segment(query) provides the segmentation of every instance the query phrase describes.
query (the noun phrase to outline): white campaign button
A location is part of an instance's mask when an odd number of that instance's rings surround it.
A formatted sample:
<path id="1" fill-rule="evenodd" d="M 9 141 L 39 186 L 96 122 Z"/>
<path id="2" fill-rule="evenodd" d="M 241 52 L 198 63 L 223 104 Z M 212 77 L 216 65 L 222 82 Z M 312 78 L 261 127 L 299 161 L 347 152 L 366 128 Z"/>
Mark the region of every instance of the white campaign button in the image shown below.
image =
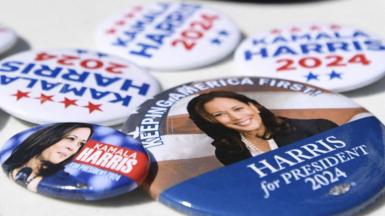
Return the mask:
<path id="1" fill-rule="evenodd" d="M 379 37 L 360 29 L 347 27 L 334 24 L 308 24 L 310 25 L 291 26 L 284 28 L 280 28 L 272 29 L 268 32 L 258 33 L 251 36 L 240 45 L 235 54 L 236 71 L 242 74 L 266 76 L 277 78 L 289 79 L 315 85 L 338 92 L 353 90 L 370 84 L 380 79 L 385 73 L 385 44 Z"/>
<path id="2" fill-rule="evenodd" d="M 222 59 L 228 55 L 234 50 L 238 43 L 241 35 L 237 26 L 228 18 L 218 11 L 203 6 L 198 4 L 188 3 L 155 3 L 148 5 L 131 7 L 109 18 L 102 23 L 98 29 L 96 35 L 96 41 L 99 48 L 105 52 L 109 52 L 128 59 L 142 66 L 159 70 L 179 70 L 195 68 L 211 64 Z"/>
<path id="3" fill-rule="evenodd" d="M 8 28 L 3 26 L 0 23 L 0 54 L 4 53 L 6 51 L 12 47 L 16 42 L 17 41 L 17 37 L 14 31 Z"/>
<path id="4" fill-rule="evenodd" d="M 66 122 L 70 121 L 106 124 L 110 125 L 123 122 L 125 117 L 141 103 L 155 94 L 159 91 L 159 84 L 149 73 L 129 61 L 103 53 L 85 50 L 61 49 L 63 50 L 52 50 L 30 51 L 14 55 L 0 61 L 0 96 L 2 109 L 14 116 L 33 123 Z"/>

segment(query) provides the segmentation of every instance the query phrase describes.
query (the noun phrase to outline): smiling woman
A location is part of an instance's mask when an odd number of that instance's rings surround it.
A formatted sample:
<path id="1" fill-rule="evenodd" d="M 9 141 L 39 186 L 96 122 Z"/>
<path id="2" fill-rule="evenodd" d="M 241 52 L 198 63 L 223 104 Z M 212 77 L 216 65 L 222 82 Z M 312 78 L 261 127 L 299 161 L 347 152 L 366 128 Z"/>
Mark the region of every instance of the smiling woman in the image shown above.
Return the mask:
<path id="1" fill-rule="evenodd" d="M 4 169 L 11 179 L 32 191 L 37 192 L 44 191 L 44 185 L 50 182 L 50 175 L 60 176 L 65 178 L 66 186 L 84 187 L 84 184 L 75 180 L 68 179 L 71 176 L 64 172 L 64 165 L 70 162 L 74 156 L 90 138 L 93 132 L 93 129 L 91 125 L 83 123 L 57 123 L 39 130 L 26 139 L 12 152 L 10 156 L 2 165 Z"/>
<path id="2" fill-rule="evenodd" d="M 254 100 L 243 95 L 232 92 L 224 91 L 215 91 L 202 94 L 192 99 L 189 103 L 187 108 L 191 119 L 199 128 L 214 140 L 212 143 L 215 148 L 215 155 L 220 162 L 226 165 L 279 148 L 280 147 L 319 133 L 338 126 L 334 122 L 324 119 L 291 119 L 275 115 L 269 110 Z"/>

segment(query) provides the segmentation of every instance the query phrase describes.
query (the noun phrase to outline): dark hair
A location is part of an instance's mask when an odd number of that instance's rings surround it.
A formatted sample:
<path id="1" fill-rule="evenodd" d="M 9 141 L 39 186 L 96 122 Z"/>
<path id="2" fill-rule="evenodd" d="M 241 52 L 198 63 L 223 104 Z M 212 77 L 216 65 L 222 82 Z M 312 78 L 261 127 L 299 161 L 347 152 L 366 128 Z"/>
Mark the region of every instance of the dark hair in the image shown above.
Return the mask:
<path id="1" fill-rule="evenodd" d="M 15 148 L 11 155 L 2 165 L 6 172 L 9 173 L 14 169 L 22 166 L 35 156 L 39 156 L 44 150 L 53 145 L 65 137 L 65 135 L 77 128 L 89 128 L 91 131 L 90 135 L 88 139 L 92 136 L 93 132 L 92 125 L 85 123 L 57 123 L 48 126 L 39 130 L 31 135 Z M 75 154 L 58 164 L 54 164 L 48 161 L 42 161 L 42 165 L 39 171 L 39 175 L 44 176 L 52 175 L 54 173 L 62 169 L 64 169 L 64 165 L 68 163 L 72 159 Z"/>
<path id="2" fill-rule="evenodd" d="M 290 129 L 290 125 L 287 123 L 286 118 L 276 116 L 269 110 L 260 104 L 256 101 L 244 95 L 239 94 L 234 92 L 224 91 L 211 91 L 213 92 L 204 93 L 192 99 L 188 104 L 187 109 L 191 119 L 199 128 L 209 136 L 215 140 L 225 139 L 230 140 L 234 140 L 234 138 L 240 141 L 240 134 L 236 131 L 232 129 L 227 128 L 221 124 L 208 120 L 212 117 L 204 110 L 204 105 L 208 102 L 216 98 L 227 98 L 234 99 L 246 104 L 252 104 L 256 106 L 260 112 L 261 119 L 266 128 L 266 132 L 264 137 L 261 138 L 268 139 L 274 137 L 275 133 L 282 130 L 286 130 Z M 213 144 L 220 144 L 222 143 L 215 142 Z"/>

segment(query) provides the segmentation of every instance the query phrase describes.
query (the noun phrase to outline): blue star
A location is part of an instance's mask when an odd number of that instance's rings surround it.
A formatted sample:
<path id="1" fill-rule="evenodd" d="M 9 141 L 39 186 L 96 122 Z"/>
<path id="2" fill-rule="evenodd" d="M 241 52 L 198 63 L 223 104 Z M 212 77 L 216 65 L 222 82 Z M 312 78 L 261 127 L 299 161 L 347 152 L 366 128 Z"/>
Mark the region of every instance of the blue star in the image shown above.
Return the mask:
<path id="1" fill-rule="evenodd" d="M 212 45 L 213 44 L 220 45 L 221 44 L 221 40 L 217 39 L 219 38 L 215 38 L 211 40 Z"/>
<path id="2" fill-rule="evenodd" d="M 310 72 L 305 76 L 307 80 L 307 82 L 308 82 L 312 80 L 318 80 L 318 75 L 314 74 L 311 72 Z"/>
<path id="3" fill-rule="evenodd" d="M 244 53 L 244 57 L 246 61 L 248 61 L 252 59 L 253 55 L 253 54 L 250 50 L 246 50 Z"/>
<path id="4" fill-rule="evenodd" d="M 332 70 L 331 73 L 328 74 L 330 79 L 331 80 L 336 78 L 341 79 L 342 79 L 341 75 L 343 74 L 341 73 L 339 73 L 334 70 Z"/>
<path id="5" fill-rule="evenodd" d="M 260 39 L 254 38 L 252 40 L 252 44 L 253 46 L 257 46 L 257 45 L 261 44 L 265 45 L 266 43 L 265 38 Z"/>
<path id="6" fill-rule="evenodd" d="M 225 30 L 221 30 L 220 32 L 219 30 L 219 35 L 227 36 L 230 34 Z"/>
<path id="7" fill-rule="evenodd" d="M 96 54 L 99 58 L 106 57 L 109 55 L 105 53 L 103 53 L 97 52 Z"/>
<path id="8" fill-rule="evenodd" d="M 88 52 L 86 50 L 78 49 L 75 51 L 79 54 L 83 54 Z"/>

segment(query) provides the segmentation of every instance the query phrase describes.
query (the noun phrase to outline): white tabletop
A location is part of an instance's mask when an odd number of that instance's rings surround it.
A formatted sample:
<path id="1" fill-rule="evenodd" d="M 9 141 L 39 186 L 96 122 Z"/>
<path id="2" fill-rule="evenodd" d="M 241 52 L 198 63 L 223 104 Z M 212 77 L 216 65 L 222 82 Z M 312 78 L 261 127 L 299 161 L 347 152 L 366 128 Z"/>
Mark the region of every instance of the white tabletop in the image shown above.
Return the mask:
<path id="1" fill-rule="evenodd" d="M 19 50 L 32 49 L 63 48 L 82 48 L 95 49 L 94 32 L 99 22 L 124 7 L 143 2 L 153 2 L 148 0 L 135 1 L 119 0 L 56 0 L 28 0 L 0 0 L 0 22 L 14 29 L 23 40 L 12 52 Z M 213 1 L 198 1 L 220 10 L 236 21 L 246 36 L 258 31 L 268 30 L 275 26 L 283 26 L 287 24 L 317 22 L 326 23 L 330 22 L 360 27 L 385 38 L 385 0 L 333 0 L 315 1 L 309 0 L 310 3 L 276 4 L 238 3 L 238 2 L 211 0 Z M 182 215 L 172 209 L 152 200 L 147 194 L 139 189 L 131 193 L 112 199 L 94 202 L 70 202 L 48 198 L 27 191 L 8 180 L 4 174 L 0 172 L 0 216 L 21 215 L 74 215 L 88 215 L 99 216 L 112 215 L 116 216 L 123 215 Z M 210 66 L 194 70 L 179 72 L 152 72 L 160 81 L 164 89 L 186 82 L 199 79 L 236 75 L 233 69 L 232 56 L 223 61 Z M 367 87 L 344 94 L 368 109 L 383 122 L 385 122 L 385 111 L 384 107 L 385 91 L 385 78 Z M 0 111 L 0 143 L 4 143 L 8 138 L 19 131 L 32 126 L 32 125 L 10 116 Z M 382 197 L 363 211 L 362 215 L 380 216 L 385 215 L 385 198 Z"/>

